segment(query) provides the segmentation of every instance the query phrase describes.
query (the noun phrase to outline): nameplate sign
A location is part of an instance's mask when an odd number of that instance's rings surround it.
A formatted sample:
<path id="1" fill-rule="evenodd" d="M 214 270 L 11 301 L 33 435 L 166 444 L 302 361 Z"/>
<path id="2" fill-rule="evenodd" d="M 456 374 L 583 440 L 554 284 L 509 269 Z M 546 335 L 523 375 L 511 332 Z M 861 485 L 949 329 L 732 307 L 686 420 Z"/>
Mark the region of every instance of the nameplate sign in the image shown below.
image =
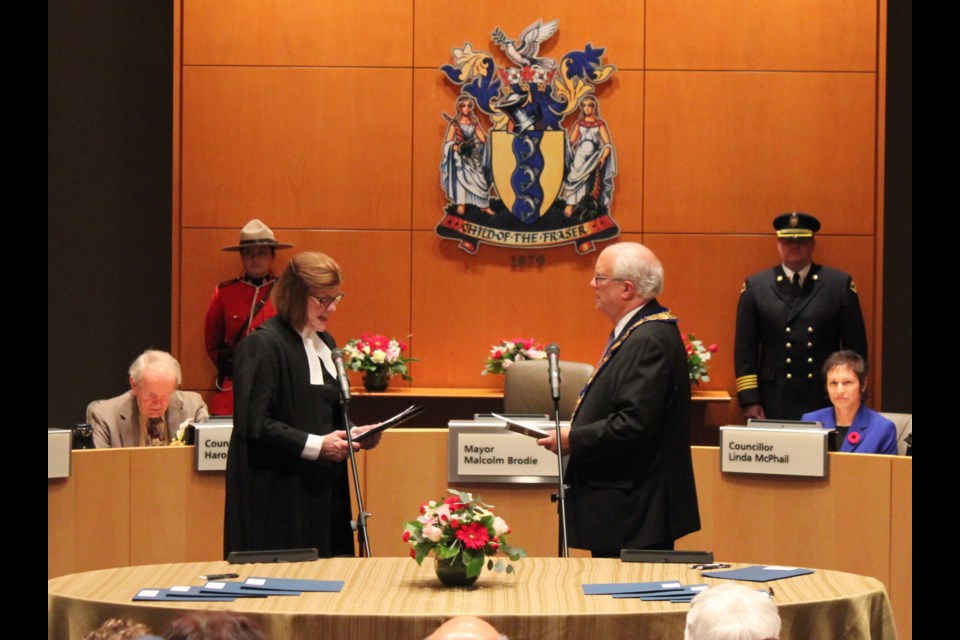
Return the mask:
<path id="1" fill-rule="evenodd" d="M 229 443 L 233 427 L 232 422 L 219 421 L 215 423 L 195 423 L 196 471 L 224 471 L 226 466 Z"/>
<path id="2" fill-rule="evenodd" d="M 528 483 L 556 483 L 558 470 L 556 455 L 536 444 L 535 438 L 508 431 L 502 421 L 482 419 L 471 421 L 451 421 L 448 425 L 448 482 Z M 553 430 L 553 422 L 544 420 L 535 424 L 540 429 Z"/>
<path id="3" fill-rule="evenodd" d="M 720 430 L 721 471 L 725 473 L 744 473 L 791 476 L 826 477 L 828 468 L 827 444 L 830 431 L 825 429 L 774 429 L 736 426 L 722 426 Z"/>
<path id="4" fill-rule="evenodd" d="M 62 478 L 69 477 L 70 473 L 71 452 L 72 446 L 72 431 L 60 429 L 48 429 L 48 479 L 53 478 Z"/>

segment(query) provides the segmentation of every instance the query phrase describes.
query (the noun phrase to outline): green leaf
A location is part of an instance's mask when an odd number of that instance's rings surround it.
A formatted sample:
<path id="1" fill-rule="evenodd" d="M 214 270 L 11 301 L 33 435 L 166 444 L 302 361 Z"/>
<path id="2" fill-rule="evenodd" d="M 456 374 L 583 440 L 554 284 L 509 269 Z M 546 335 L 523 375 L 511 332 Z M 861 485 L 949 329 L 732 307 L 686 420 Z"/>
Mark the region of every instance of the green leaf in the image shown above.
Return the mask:
<path id="1" fill-rule="evenodd" d="M 514 569 L 513 565 L 508 565 L 506 568 L 506 572 L 507 574 L 511 574 L 515 573 L 515 569 Z"/>
<path id="2" fill-rule="evenodd" d="M 466 563 L 467 567 L 467 577 L 478 576 L 483 568 L 484 562 L 484 557 L 480 554 L 475 556 L 471 556 Z"/>

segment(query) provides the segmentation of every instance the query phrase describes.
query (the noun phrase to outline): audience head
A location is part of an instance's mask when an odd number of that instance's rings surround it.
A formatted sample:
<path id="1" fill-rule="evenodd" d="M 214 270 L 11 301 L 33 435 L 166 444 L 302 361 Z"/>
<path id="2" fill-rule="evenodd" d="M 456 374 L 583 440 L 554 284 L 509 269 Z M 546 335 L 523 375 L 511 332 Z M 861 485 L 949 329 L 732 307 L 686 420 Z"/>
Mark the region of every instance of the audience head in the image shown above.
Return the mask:
<path id="1" fill-rule="evenodd" d="M 182 380 L 180 365 L 174 357 L 167 352 L 156 350 L 147 350 L 138 357 L 129 368 L 129 380 L 132 392 L 136 399 L 141 415 L 151 418 L 161 418 L 166 412 L 174 392 Z"/>
<path id="2" fill-rule="evenodd" d="M 257 625 L 245 617 L 226 611 L 212 613 L 194 613 L 185 615 L 171 622 L 164 635 L 165 640 L 266 640 L 266 636 L 262 633 Z"/>
<path id="3" fill-rule="evenodd" d="M 685 640 L 775 640 L 779 638 L 781 622 L 776 605 L 767 593 L 736 584 L 723 584 L 703 591 L 693 598 L 686 620 Z"/>
<path id="4" fill-rule="evenodd" d="M 135 640 L 147 636 L 154 638 L 157 636 L 152 636 L 149 628 L 140 623 L 136 623 L 131 620 L 117 619 L 108 619 L 101 626 L 85 635 L 82 640 Z"/>
<path id="5" fill-rule="evenodd" d="M 336 310 L 342 277 L 340 267 L 331 257 L 319 252 L 302 252 L 293 256 L 274 288 L 273 295 L 274 304 L 279 315 L 298 331 L 310 326 L 319 331 L 325 331 L 328 315 Z"/>
<path id="6" fill-rule="evenodd" d="M 499 634 L 494 627 L 482 619 L 471 616 L 458 616 L 447 621 L 424 640 L 507 640 L 506 636 Z"/>
<path id="7" fill-rule="evenodd" d="M 624 242 L 611 245 L 602 251 L 598 258 L 593 279 L 591 285 L 595 291 L 597 308 L 614 322 L 618 321 L 623 315 L 660 294 L 663 289 L 664 271 L 661 263 L 647 247 L 638 243 Z"/>

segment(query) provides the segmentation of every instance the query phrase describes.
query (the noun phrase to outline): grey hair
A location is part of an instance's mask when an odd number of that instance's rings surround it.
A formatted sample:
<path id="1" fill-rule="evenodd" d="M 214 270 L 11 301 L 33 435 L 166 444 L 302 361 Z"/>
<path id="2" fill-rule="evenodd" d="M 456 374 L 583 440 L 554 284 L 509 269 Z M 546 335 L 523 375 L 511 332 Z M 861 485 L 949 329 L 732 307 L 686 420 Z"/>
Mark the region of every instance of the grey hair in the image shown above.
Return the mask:
<path id="1" fill-rule="evenodd" d="M 781 630 L 781 622 L 776 605 L 767 593 L 736 584 L 724 584 L 704 590 L 694 597 L 686 617 L 685 640 L 777 640 Z"/>
<path id="2" fill-rule="evenodd" d="M 662 293 L 664 282 L 664 272 L 662 264 L 650 250 L 640 243 L 627 242 L 615 244 L 610 247 L 613 251 L 613 277 L 629 281 L 634 284 L 640 297 L 653 298 Z"/>
<path id="3" fill-rule="evenodd" d="M 150 372 L 166 374 L 175 377 L 176 383 L 179 387 L 182 381 L 182 377 L 181 368 L 177 360 L 170 354 L 164 351 L 156 350 L 147 350 L 137 357 L 131 365 L 129 369 L 129 375 L 138 387 L 142 377 L 145 372 Z"/>

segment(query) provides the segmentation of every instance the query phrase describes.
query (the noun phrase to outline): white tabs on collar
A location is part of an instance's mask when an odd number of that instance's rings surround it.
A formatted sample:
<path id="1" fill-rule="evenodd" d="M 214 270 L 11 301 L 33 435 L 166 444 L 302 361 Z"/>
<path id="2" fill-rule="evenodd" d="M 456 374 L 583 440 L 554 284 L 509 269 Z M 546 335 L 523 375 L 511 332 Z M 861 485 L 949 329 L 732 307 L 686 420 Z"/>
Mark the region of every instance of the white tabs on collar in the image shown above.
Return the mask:
<path id="1" fill-rule="evenodd" d="M 307 355 L 310 374 L 310 383 L 314 385 L 324 385 L 324 378 L 320 363 L 334 379 L 336 377 L 336 369 L 333 362 L 330 349 L 322 340 L 317 332 L 311 329 L 306 329 L 300 333 L 305 349 Z"/>

